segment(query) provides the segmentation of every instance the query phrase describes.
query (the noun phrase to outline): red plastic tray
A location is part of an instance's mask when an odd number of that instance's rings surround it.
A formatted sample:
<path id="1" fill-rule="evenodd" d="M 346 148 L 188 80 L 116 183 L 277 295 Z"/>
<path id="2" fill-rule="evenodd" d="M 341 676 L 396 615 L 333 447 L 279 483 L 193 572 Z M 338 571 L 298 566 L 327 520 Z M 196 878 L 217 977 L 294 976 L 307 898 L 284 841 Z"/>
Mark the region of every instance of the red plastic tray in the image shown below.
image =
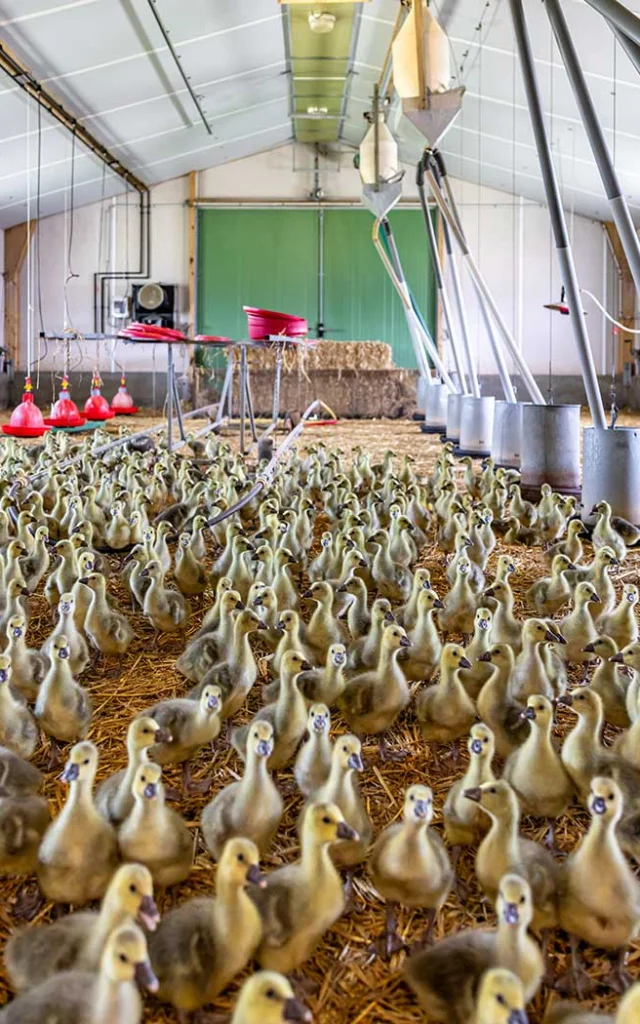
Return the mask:
<path id="1" fill-rule="evenodd" d="M 260 309 L 253 307 L 243 306 L 243 310 L 247 313 L 249 336 L 252 340 L 260 340 L 270 335 L 295 336 L 300 336 L 308 334 L 308 325 L 306 319 L 294 315 L 268 310 Z"/>
<path id="2" fill-rule="evenodd" d="M 10 424 L 2 425 L 2 431 L 5 435 L 21 437 L 35 437 L 40 436 L 52 428 L 46 424 L 44 427 L 24 428 L 26 427 L 11 427 Z"/>
<path id="3" fill-rule="evenodd" d="M 139 412 L 139 407 L 132 406 L 125 408 L 117 408 L 110 407 L 111 412 L 116 416 L 123 415 L 134 415 Z"/>

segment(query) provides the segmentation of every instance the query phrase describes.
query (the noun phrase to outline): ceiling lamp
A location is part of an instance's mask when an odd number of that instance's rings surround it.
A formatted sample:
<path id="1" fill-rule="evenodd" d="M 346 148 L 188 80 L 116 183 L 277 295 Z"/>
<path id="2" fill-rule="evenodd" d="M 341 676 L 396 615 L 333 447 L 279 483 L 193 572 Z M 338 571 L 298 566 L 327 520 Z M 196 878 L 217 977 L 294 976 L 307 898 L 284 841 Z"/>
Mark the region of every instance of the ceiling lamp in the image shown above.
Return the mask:
<path id="1" fill-rule="evenodd" d="M 308 16 L 308 21 L 311 31 L 317 34 L 327 34 L 333 31 L 336 21 L 336 16 L 328 12 L 322 11 L 311 11 Z"/>

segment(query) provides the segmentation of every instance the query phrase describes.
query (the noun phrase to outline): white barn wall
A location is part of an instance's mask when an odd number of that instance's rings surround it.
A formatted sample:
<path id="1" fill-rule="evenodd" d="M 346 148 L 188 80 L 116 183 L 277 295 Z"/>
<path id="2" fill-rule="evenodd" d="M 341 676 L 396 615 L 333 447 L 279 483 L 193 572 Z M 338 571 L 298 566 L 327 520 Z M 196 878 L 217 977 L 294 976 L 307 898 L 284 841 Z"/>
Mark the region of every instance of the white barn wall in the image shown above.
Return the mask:
<path id="1" fill-rule="evenodd" d="M 543 309 L 543 304 L 559 297 L 560 281 L 550 237 L 548 216 L 545 207 L 470 182 L 453 182 L 471 247 L 514 337 L 522 324 L 521 346 L 534 374 L 547 373 L 551 338 L 554 374 L 577 374 L 579 370 L 569 319 Z M 199 172 L 198 195 L 237 201 L 308 199 L 314 185 L 312 154 L 302 147 L 289 145 Z M 187 217 L 187 178 L 180 178 L 152 187 L 152 279 L 180 285 L 181 309 L 186 321 L 188 268 Z M 93 274 L 99 267 L 98 242 L 101 207 L 97 204 L 75 210 L 72 268 L 78 276 L 67 283 L 67 300 L 71 322 L 80 332 L 93 330 Z M 65 324 L 64 290 L 67 219 L 61 215 L 42 219 L 41 231 L 42 304 L 47 331 L 60 331 Z M 601 298 L 603 289 L 603 230 L 601 224 L 576 215 L 573 224 L 576 263 L 581 284 Z M 326 199 L 359 199 L 361 183 L 352 163 L 352 152 L 345 151 L 338 161 L 321 159 L 320 182 Z M 129 223 L 129 267 L 134 268 L 138 252 L 138 224 L 134 197 L 130 196 L 128 217 L 125 197 L 117 198 L 117 268 L 125 268 L 125 223 Z M 478 312 L 473 286 L 463 271 L 463 282 L 479 373 L 494 373 L 493 361 Z M 115 355 L 130 370 L 149 370 L 154 366 L 152 345 L 134 349 L 118 345 Z M 602 352 L 602 316 L 587 299 L 589 334 L 599 372 L 611 362 Z M 95 347 L 88 343 L 72 352 L 72 369 L 92 370 Z M 52 345 L 41 368 L 59 370 L 62 361 L 59 346 Z M 417 198 L 413 167 L 406 167 L 405 197 Z M 23 366 L 26 347 L 26 274 L 23 283 Z M 103 254 L 107 252 L 108 217 L 103 228 Z M 155 357 L 158 371 L 164 367 L 164 354 L 159 350 Z M 102 351 L 103 369 L 109 369 L 110 353 Z M 521 305 L 518 300 L 518 277 L 523 281 Z M 106 269 L 104 254 L 99 269 Z M 114 294 L 123 294 L 119 283 Z"/>

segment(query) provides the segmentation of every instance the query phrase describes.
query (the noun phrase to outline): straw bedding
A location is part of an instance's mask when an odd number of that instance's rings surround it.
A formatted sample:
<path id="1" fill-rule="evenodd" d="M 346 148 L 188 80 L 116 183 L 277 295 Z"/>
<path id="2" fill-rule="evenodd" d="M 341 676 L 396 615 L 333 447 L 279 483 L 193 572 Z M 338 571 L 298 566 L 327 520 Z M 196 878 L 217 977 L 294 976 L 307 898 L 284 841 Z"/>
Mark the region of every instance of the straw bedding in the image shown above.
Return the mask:
<path id="1" fill-rule="evenodd" d="M 367 947 L 383 925 L 383 906 L 362 868 L 355 879 L 356 897 L 354 910 L 339 921 L 303 972 L 318 988 L 306 999 L 318 1024 L 406 1023 L 424 1020 L 401 977 L 402 954 L 395 955 L 390 965 L 370 959 Z M 132 715 L 160 699 L 184 693 L 188 684 L 175 672 L 175 661 L 185 642 L 179 638 L 161 637 L 157 651 L 151 647 L 151 628 L 140 614 L 132 615 L 137 635 L 127 655 L 124 672 L 117 680 L 107 677 L 112 666 L 102 665 L 82 676 L 96 707 L 90 737 L 100 746 L 99 780 L 125 766 L 125 730 Z M 376 834 L 401 814 L 403 789 L 414 782 L 428 783 L 435 790 L 437 828 L 441 828 L 441 810 L 447 790 L 465 769 L 466 750 L 457 766 L 444 755 L 433 760 L 421 739 L 410 707 L 392 732 L 389 743 L 410 751 L 406 761 L 381 763 L 374 744 L 364 745 L 362 788 Z M 161 912 L 193 895 L 213 892 L 216 874 L 198 833 L 198 817 L 207 798 L 240 774 L 242 767 L 233 749 L 222 745 L 213 758 L 208 750 L 201 753 L 193 777 L 213 776 L 211 793 L 182 799 L 178 806 L 193 832 L 197 856 L 189 881 L 157 897 Z M 439 449 L 438 443 L 420 434 L 415 424 L 370 421 L 308 431 L 304 439 L 320 437 L 348 452 L 355 443 L 371 449 L 375 462 L 386 448 L 416 456 L 418 470 L 427 471 Z M 483 903 L 473 872 L 473 851 L 466 850 L 459 861 L 459 874 L 470 890 L 464 901 L 452 893 L 438 917 L 436 936 L 495 922 L 490 908 Z M 297 856 L 296 821 L 300 806 L 290 768 L 277 774 L 285 795 L 286 813 L 266 869 Z M 509 551 L 518 567 L 512 583 L 519 601 L 531 582 L 547 571 L 540 549 L 514 547 Z M 0 881 L 0 944 L 4 944 L 14 925 L 12 911 L 17 895 L 36 886 L 33 880 L 13 879 Z M 560 820 L 555 839 L 561 850 L 570 850 L 585 831 L 589 816 L 578 808 Z M 29 642 L 34 646 L 44 640 L 52 626 L 52 617 L 42 596 L 33 598 Z M 442 554 L 434 545 L 423 550 L 420 562 L 431 568 L 433 584 L 442 595 L 446 588 Z M 58 779 L 60 769 L 46 773 L 45 793 L 55 814 L 64 800 L 66 788 Z M 421 912 L 400 911 L 399 933 L 410 940 L 424 928 Z M 148 999 L 144 1021 L 167 1024 L 177 1019 L 170 1008 Z M 558 975 L 567 964 L 568 946 L 563 936 L 554 936 L 551 947 L 553 970 Z M 584 958 L 592 978 L 606 973 L 609 961 L 589 948 Z M 541 1023 L 546 1005 L 554 996 L 545 988 L 535 1001 L 530 1017 L 532 1024 Z M 626 579 L 637 578 L 640 556 L 631 556 L 619 573 Z M 235 985 L 215 1005 L 216 1011 L 227 1013 L 235 1001 Z M 592 1005 L 612 1009 L 617 999 L 601 989 Z M 33 761 L 44 771 L 49 757 L 48 743 L 42 742 Z M 640 971 L 640 945 L 636 944 L 630 952 L 629 969 L 634 976 Z M 240 718 L 245 719 L 259 707 L 259 682 Z M 209 597 L 190 620 L 187 635 L 197 630 Z M 563 735 L 571 721 L 569 712 L 560 710 L 557 732 Z M 541 839 L 545 826 L 527 822 L 526 834 Z M 115 574 L 108 587 L 128 606 Z M 165 781 L 180 786 L 179 770 L 167 769 Z M 344 731 L 345 725 L 334 712 L 332 732 Z M 48 920 L 52 908 L 47 905 L 35 920 Z M 7 1000 L 6 982 L 0 976 L 0 999 Z M 323 516 L 318 517 L 318 533 L 326 523 Z"/>

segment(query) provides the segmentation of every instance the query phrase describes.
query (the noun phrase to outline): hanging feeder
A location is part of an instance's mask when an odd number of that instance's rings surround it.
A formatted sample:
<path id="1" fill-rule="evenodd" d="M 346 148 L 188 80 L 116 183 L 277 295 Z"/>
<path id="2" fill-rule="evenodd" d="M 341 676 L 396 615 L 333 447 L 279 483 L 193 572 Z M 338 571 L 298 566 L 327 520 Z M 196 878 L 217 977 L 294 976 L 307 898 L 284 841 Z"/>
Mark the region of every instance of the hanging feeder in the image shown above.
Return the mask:
<path id="1" fill-rule="evenodd" d="M 464 87 L 449 89 L 451 78 L 451 49 L 446 35 L 424 0 L 415 0 L 392 45 L 393 73 L 393 82 L 402 104 L 402 113 L 427 140 L 433 148 L 460 113 Z"/>
<path id="2" fill-rule="evenodd" d="M 126 386 L 126 377 L 123 371 L 120 381 L 120 385 L 111 402 L 110 410 L 116 415 L 134 415 L 140 410 L 135 406 Z"/>
<path id="3" fill-rule="evenodd" d="M 80 414 L 76 405 L 71 399 L 69 392 L 69 382 L 67 374 L 64 372 L 58 399 L 58 401 L 52 406 L 51 415 L 43 421 L 49 426 L 56 428 L 70 428 L 83 427 L 86 423 L 86 419 Z"/>
<path id="4" fill-rule="evenodd" d="M 102 381 L 99 375 L 98 371 L 94 371 L 91 386 L 91 393 L 84 406 L 84 412 L 88 420 L 93 421 L 103 421 L 114 417 L 115 413 L 111 410 L 107 401 L 101 394 Z"/>
<path id="5" fill-rule="evenodd" d="M 24 389 L 21 403 L 13 410 L 9 424 L 2 425 L 2 431 L 5 435 L 20 437 L 35 437 L 43 435 L 50 428 L 46 423 L 39 408 L 35 404 L 31 379 L 29 375 L 25 379 Z"/>

